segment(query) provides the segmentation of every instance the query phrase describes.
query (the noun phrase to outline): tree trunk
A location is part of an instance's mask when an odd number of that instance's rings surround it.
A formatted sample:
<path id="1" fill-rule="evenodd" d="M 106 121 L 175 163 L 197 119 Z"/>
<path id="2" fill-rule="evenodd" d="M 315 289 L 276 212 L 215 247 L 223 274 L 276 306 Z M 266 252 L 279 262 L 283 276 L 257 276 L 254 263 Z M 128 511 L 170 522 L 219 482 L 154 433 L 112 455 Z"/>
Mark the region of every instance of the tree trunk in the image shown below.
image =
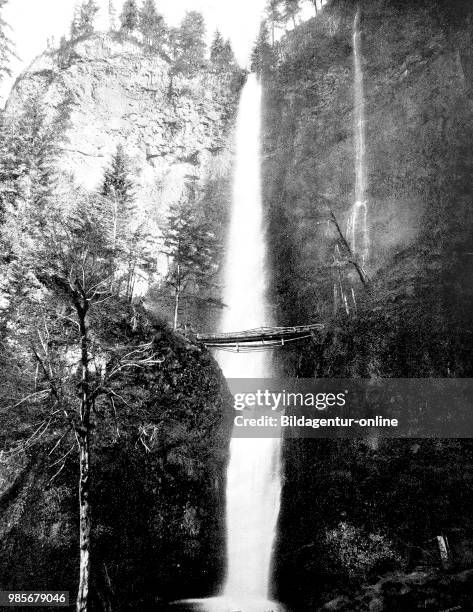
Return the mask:
<path id="1" fill-rule="evenodd" d="M 180 291 L 177 287 L 176 289 L 175 296 L 175 300 L 174 321 L 174 330 L 178 329 L 177 328 L 178 322 L 178 315 L 180 296 Z"/>
<path id="2" fill-rule="evenodd" d="M 174 330 L 178 329 L 177 328 L 178 322 L 178 314 L 180 297 L 181 289 L 181 285 L 180 272 L 181 270 L 179 262 L 177 265 L 177 275 L 175 293 L 175 300 L 174 323 Z"/>
<path id="3" fill-rule="evenodd" d="M 90 441 L 88 432 L 79 436 L 80 456 L 79 497 L 79 515 L 80 521 L 79 534 L 80 556 L 79 579 L 79 585 L 76 606 L 77 612 L 87 612 L 88 608 L 89 579 L 90 575 L 90 533 L 91 527 L 89 497 Z"/>
<path id="4" fill-rule="evenodd" d="M 87 318 L 87 303 L 85 299 L 82 304 L 76 304 L 76 308 L 81 336 L 81 389 L 80 422 L 76 430 L 79 447 L 79 517 L 80 521 L 79 528 L 79 546 L 80 552 L 79 575 L 79 585 L 76 604 L 76 612 L 88 612 L 88 601 L 90 570 L 90 543 L 91 521 L 89 500 L 90 486 L 90 414 L 91 402 L 89 384 L 89 356 Z"/>
<path id="5" fill-rule="evenodd" d="M 116 195 L 114 197 L 114 205 L 113 212 L 114 216 L 113 221 L 113 240 L 112 244 L 114 249 L 116 248 L 117 235 L 118 217 L 118 201 Z"/>

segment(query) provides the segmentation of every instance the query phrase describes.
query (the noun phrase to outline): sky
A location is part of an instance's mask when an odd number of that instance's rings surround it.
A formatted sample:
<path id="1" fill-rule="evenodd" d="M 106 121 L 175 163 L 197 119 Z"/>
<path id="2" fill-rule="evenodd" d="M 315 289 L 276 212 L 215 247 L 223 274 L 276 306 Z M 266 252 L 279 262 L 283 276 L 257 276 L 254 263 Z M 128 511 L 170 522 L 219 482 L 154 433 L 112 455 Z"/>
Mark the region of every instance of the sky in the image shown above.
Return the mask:
<path id="1" fill-rule="evenodd" d="M 49 38 L 54 37 L 57 44 L 62 35 L 68 34 L 77 0 L 9 0 L 3 14 L 5 20 L 11 27 L 10 37 L 16 45 L 16 52 L 20 59 L 12 63 L 13 77 L 9 81 L 7 78 L 0 89 L 0 98 L 5 99 L 15 79 L 45 48 Z M 251 48 L 256 37 L 266 0 L 156 0 L 158 10 L 163 14 L 170 25 L 177 25 L 187 10 L 199 10 L 205 15 L 209 39 L 217 27 L 224 36 L 230 38 L 236 55 L 241 65 L 246 67 Z M 108 0 L 96 0 L 101 7 L 96 24 L 97 29 L 108 29 Z M 120 12 L 124 0 L 114 0 L 116 11 Z"/>

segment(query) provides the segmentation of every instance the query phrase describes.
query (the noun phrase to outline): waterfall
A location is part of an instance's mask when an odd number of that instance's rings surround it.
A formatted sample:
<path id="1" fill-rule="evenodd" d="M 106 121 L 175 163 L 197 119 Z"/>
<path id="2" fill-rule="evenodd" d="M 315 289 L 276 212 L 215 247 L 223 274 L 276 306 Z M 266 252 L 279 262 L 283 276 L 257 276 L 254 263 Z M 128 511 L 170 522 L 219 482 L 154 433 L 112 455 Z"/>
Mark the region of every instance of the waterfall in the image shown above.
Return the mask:
<path id="1" fill-rule="evenodd" d="M 366 147 L 365 105 L 364 90 L 364 84 L 362 62 L 360 22 L 360 10 L 358 9 L 354 19 L 353 34 L 354 77 L 355 153 L 355 196 L 347 226 L 347 238 L 352 252 L 359 256 L 364 266 L 369 255 L 369 235 L 367 223 L 368 205 L 366 194 L 366 165 L 365 161 Z"/>
<path id="2" fill-rule="evenodd" d="M 231 441 L 226 495 L 227 567 L 224 586 L 220 597 L 180 602 L 186 610 L 198 610 L 204 612 L 270 612 L 283 611 L 279 603 L 269 601 L 271 561 L 280 503 L 280 460 L 281 438 L 241 438 L 233 437 Z M 262 205 L 261 182 L 261 87 L 255 75 L 249 75 L 240 98 L 236 129 L 236 159 L 234 175 L 231 217 L 226 249 L 224 302 L 226 306 L 220 325 L 220 332 L 240 331 L 272 324 L 271 315 L 266 299 L 268 276 L 266 270 L 266 246 Z M 266 378 L 272 375 L 271 361 L 266 352 L 236 353 L 221 352 L 217 357 L 226 378 Z"/>
<path id="3" fill-rule="evenodd" d="M 271 557 L 280 502 L 280 438 L 260 439 L 232 438 L 227 479 L 226 508 L 227 540 L 227 574 L 223 592 L 224 598 L 234 603 L 227 609 L 263 611 L 277 609 L 276 605 L 266 601 L 269 595 Z M 249 75 L 240 100 L 236 130 L 236 160 L 233 188 L 233 200 L 226 255 L 224 303 L 228 306 L 224 312 L 220 327 L 221 332 L 238 331 L 272 324 L 266 297 L 268 275 L 265 268 L 266 248 L 262 207 L 260 142 L 261 124 L 261 87 L 255 75 Z M 222 353 L 219 361 L 226 378 L 262 378 L 271 376 L 271 361 L 265 351 L 239 354 Z"/>

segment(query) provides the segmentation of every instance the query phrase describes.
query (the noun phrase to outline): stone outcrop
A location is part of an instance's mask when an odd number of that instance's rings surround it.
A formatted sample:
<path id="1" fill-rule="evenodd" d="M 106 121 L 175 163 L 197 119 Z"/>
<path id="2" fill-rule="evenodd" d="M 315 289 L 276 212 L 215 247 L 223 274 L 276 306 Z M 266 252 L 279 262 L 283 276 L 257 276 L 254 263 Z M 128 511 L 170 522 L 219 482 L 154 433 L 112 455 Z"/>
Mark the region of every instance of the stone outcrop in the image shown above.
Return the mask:
<path id="1" fill-rule="evenodd" d="M 121 38 L 115 34 L 97 34 L 74 43 L 64 59 L 57 52 L 49 51 L 38 57 L 17 81 L 7 103 L 7 113 L 17 114 L 26 99 L 35 97 L 52 109 L 67 100 L 70 104 L 70 124 L 59 160 L 59 168 L 87 188 L 94 189 L 100 184 L 104 169 L 109 163 L 118 143 L 122 143 L 131 161 L 139 209 L 159 222 L 159 214 L 179 198 L 187 181 L 194 181 L 202 190 L 211 178 L 224 176 L 229 172 L 231 160 L 231 121 L 238 95 L 236 83 L 204 69 L 192 77 L 174 76 L 171 83 L 169 61 L 156 54 L 150 54 L 136 41 Z"/>

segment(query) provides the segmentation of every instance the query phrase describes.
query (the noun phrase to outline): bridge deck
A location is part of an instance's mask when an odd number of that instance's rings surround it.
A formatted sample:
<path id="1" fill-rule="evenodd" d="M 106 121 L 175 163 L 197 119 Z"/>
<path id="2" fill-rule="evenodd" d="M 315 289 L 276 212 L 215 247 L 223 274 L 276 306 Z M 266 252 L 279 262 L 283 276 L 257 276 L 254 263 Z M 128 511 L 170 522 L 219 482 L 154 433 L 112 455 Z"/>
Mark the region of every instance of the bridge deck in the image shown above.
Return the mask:
<path id="1" fill-rule="evenodd" d="M 311 337 L 316 331 L 320 331 L 324 329 L 324 324 L 312 324 L 310 325 L 287 327 L 265 327 L 238 332 L 215 334 L 210 335 L 198 334 L 197 339 L 208 347 L 223 348 L 225 347 L 238 349 L 241 346 L 251 347 L 252 345 L 269 346 L 279 346 L 293 341 Z"/>

